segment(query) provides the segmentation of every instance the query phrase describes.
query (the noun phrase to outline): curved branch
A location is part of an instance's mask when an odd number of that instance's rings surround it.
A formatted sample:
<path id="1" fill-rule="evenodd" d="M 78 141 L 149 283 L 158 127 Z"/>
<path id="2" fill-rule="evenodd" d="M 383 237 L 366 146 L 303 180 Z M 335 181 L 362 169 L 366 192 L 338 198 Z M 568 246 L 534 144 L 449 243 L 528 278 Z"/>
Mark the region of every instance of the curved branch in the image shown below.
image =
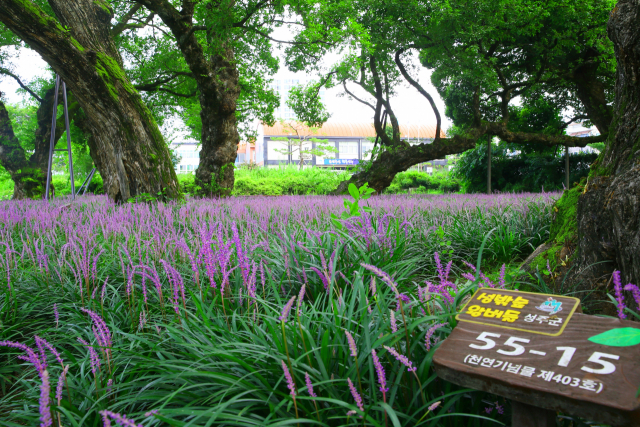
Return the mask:
<path id="1" fill-rule="evenodd" d="M 357 101 L 369 107 L 373 110 L 375 111 L 375 107 L 371 104 L 366 101 L 363 100 L 354 95 L 354 94 L 347 89 L 345 80 L 342 81 L 344 89 L 346 93 Z"/>
<path id="2" fill-rule="evenodd" d="M 395 61 L 401 73 L 406 80 L 421 94 L 428 100 L 435 115 L 437 123 L 435 137 L 434 142 L 441 138 L 441 117 L 438 109 L 431 95 L 416 81 L 409 75 L 401 61 L 400 56 L 404 49 L 399 49 L 401 50 L 396 51 L 395 57 Z"/>
<path id="3" fill-rule="evenodd" d="M 40 103 L 42 103 L 43 99 L 30 89 L 21 81 L 19 77 L 11 72 L 7 69 L 3 67 L 0 67 L 0 74 L 3 74 L 13 78 L 20 86 L 20 87 L 26 91 L 32 96 Z"/>

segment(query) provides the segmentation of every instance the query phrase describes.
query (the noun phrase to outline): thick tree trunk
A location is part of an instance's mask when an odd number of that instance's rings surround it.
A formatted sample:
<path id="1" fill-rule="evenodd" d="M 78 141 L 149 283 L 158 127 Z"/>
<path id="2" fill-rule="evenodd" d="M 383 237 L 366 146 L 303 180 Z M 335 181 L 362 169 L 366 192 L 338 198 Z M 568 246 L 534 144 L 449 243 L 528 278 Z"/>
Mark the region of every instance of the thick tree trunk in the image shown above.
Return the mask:
<path id="1" fill-rule="evenodd" d="M 239 81 L 239 74 L 234 62 L 234 56 L 231 48 L 225 48 L 222 55 L 217 55 L 210 61 L 212 74 L 208 78 L 195 80 L 206 80 L 198 83 L 200 97 L 202 130 L 202 149 L 200 153 L 200 162 L 195 174 L 196 184 L 202 188 L 201 195 L 212 196 L 225 196 L 230 194 L 233 189 L 234 181 L 234 167 L 239 141 L 239 137 L 235 112 L 240 90 L 238 85 Z"/>
<path id="2" fill-rule="evenodd" d="M 240 91 L 239 84 L 239 74 L 235 63 L 233 50 L 222 41 L 218 47 L 217 52 L 209 58 L 195 36 L 196 29 L 193 24 L 194 1 L 183 1 L 183 10 L 179 11 L 167 0 L 136 0 L 158 15 L 171 30 L 187 64 L 195 79 L 198 87 L 202 126 L 200 161 L 195 176 L 200 196 L 222 196 L 231 194 L 234 182 L 234 163 L 237 156 L 239 137 L 235 112 Z M 231 9 L 233 2 L 226 2 L 220 13 L 224 13 Z M 210 39 L 217 35 L 209 34 Z M 218 5 L 210 7 L 223 7 Z"/>
<path id="3" fill-rule="evenodd" d="M 2 133 L 5 137 L 0 141 L 0 145 L 5 152 L 12 152 L 11 161 L 4 157 L 0 158 L 1 164 L 10 174 L 14 183 L 13 199 L 34 198 L 42 198 L 44 194 L 48 164 L 48 156 L 50 144 L 53 107 L 55 88 L 52 87 L 44 93 L 37 111 L 37 126 L 34 141 L 34 152 L 27 160 L 25 151 L 19 145 L 15 145 L 10 141 L 14 141 L 13 131 L 8 116 L 3 120 Z M 65 131 L 64 119 L 62 115 L 57 119 L 55 141 L 57 142 Z M 80 109 L 78 105 L 71 96 L 69 106 L 69 114 L 70 120 L 74 120 Z M 4 104 L 0 108 L 4 110 Z"/>
<path id="4" fill-rule="evenodd" d="M 93 136 L 91 149 L 104 182 L 105 191 L 113 199 L 119 201 L 144 193 L 155 195 L 161 192 L 172 199 L 180 196 L 177 180 L 172 166 L 168 149 L 150 112 L 124 73 L 121 60 L 110 35 L 112 12 L 107 1 L 101 0 L 49 1 L 60 22 L 47 15 L 29 0 L 0 0 L 0 21 L 38 52 L 43 58 L 63 79 L 85 113 Z"/>
<path id="5" fill-rule="evenodd" d="M 584 107 L 590 120 L 594 123 L 602 135 L 608 134 L 613 115 L 612 107 L 608 104 L 605 93 L 605 86 L 598 78 L 598 73 L 599 65 L 596 58 L 588 58 L 587 63 L 577 68 L 572 74 L 570 79 L 576 86 L 576 93 Z"/>
<path id="6" fill-rule="evenodd" d="M 42 170 L 27 160 L 25 150 L 23 149 L 14 133 L 10 118 L 3 102 L 0 100 L 0 162 L 10 175 L 14 183 L 13 199 L 36 198 L 43 197 L 46 179 L 46 173 Z"/>
<path id="7" fill-rule="evenodd" d="M 600 279 L 607 280 L 614 269 L 621 270 L 624 284 L 630 282 L 640 285 L 640 0 L 620 0 L 612 12 L 608 26 L 609 37 L 614 42 L 617 64 L 614 111 L 614 116 L 606 148 L 592 168 L 592 172 L 582 194 L 579 198 L 577 209 L 577 252 L 573 277 L 584 288 L 591 288 Z"/>

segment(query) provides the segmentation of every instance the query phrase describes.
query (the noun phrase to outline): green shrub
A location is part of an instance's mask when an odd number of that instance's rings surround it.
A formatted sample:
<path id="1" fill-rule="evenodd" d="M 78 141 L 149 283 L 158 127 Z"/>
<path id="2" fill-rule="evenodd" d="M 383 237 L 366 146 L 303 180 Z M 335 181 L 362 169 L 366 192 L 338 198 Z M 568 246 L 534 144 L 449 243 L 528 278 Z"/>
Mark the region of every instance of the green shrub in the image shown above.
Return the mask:
<path id="1" fill-rule="evenodd" d="M 562 190 L 565 180 L 565 160 L 563 154 L 555 155 L 551 152 L 514 155 L 509 154 L 509 150 L 513 150 L 512 146 L 501 142 L 492 148 L 492 178 L 491 182 L 492 190 L 502 192 L 534 192 Z M 486 144 L 479 144 L 476 148 L 463 153 L 451 174 L 463 184 L 465 192 L 486 192 L 487 168 L 487 151 Z M 589 165 L 594 162 L 598 154 L 592 153 L 570 154 L 570 184 L 578 182 L 589 174 Z"/>
<path id="2" fill-rule="evenodd" d="M 460 182 L 446 173 L 437 173 L 431 174 L 419 171 L 407 171 L 398 173 L 388 188 L 383 192 L 386 194 L 402 194 L 410 192 L 415 194 L 438 193 L 444 193 L 459 192 L 461 187 Z"/>

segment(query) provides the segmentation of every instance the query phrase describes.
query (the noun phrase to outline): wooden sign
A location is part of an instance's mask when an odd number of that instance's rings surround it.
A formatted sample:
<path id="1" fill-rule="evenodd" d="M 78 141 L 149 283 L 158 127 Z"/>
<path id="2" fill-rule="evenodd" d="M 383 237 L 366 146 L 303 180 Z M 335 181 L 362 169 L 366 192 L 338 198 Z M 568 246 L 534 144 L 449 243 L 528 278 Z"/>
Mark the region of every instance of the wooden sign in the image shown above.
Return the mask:
<path id="1" fill-rule="evenodd" d="M 524 320 L 527 315 L 534 315 L 540 301 L 549 301 L 548 296 L 535 298 L 528 294 L 514 291 L 496 290 L 483 288 L 469 301 L 459 318 L 460 322 L 434 354 L 433 363 L 438 376 L 453 383 L 503 396 L 510 399 L 554 411 L 558 411 L 617 426 L 640 426 L 640 400 L 637 396 L 640 385 L 640 323 L 575 313 L 576 305 L 568 305 L 558 332 L 549 333 L 549 321 L 536 324 Z M 512 305 L 502 308 L 520 311 L 518 318 L 507 327 L 493 317 L 486 321 L 483 316 L 474 316 L 476 309 L 470 310 L 474 304 L 486 309 L 497 299 L 488 294 L 514 296 L 512 303 L 519 297 L 530 301 L 520 309 Z M 555 314 L 560 318 L 565 306 L 564 297 L 555 296 L 551 299 L 562 303 L 562 309 Z M 483 292 L 489 302 L 476 304 Z"/>
<path id="2" fill-rule="evenodd" d="M 491 288 L 480 288 L 456 317 L 458 321 L 463 321 L 552 336 L 561 335 L 565 327 L 580 305 L 580 300 L 576 298 L 545 294 L 514 291 Z"/>

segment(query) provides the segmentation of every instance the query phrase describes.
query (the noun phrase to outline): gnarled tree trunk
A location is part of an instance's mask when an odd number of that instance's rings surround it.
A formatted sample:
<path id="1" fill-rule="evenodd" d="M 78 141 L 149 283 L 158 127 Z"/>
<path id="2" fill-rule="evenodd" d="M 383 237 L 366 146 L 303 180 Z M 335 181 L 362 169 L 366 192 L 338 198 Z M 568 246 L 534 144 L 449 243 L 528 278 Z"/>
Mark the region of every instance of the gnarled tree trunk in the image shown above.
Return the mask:
<path id="1" fill-rule="evenodd" d="M 113 200 L 120 201 L 145 193 L 155 195 L 160 192 L 171 198 L 180 196 L 178 183 L 172 165 L 168 149 L 150 112 L 124 73 L 121 59 L 111 37 L 111 19 L 113 14 L 107 1 L 101 0 L 76 0 L 72 2 L 61 0 L 48 0 L 60 22 L 46 14 L 29 0 L 0 0 L 0 21 L 38 52 L 43 58 L 63 79 L 83 110 L 91 130 L 90 148 L 104 182 L 105 191 Z"/>
<path id="2" fill-rule="evenodd" d="M 640 284 L 640 0 L 620 0 L 612 12 L 608 26 L 609 37 L 614 42 L 617 64 L 615 99 L 611 129 L 605 150 L 592 167 L 592 172 L 578 201 L 577 210 L 577 252 L 572 277 L 585 288 L 590 288 L 601 279 L 607 280 L 614 269 L 620 270 L 624 284 L 628 282 Z"/>
<path id="3" fill-rule="evenodd" d="M 234 163 L 237 156 L 237 149 L 239 138 L 235 113 L 240 90 L 239 85 L 239 73 L 235 64 L 233 50 L 226 43 L 221 42 L 217 52 L 209 57 L 196 38 L 195 31 L 202 31 L 206 29 L 193 26 L 194 1 L 183 1 L 183 8 L 180 12 L 167 0 L 136 0 L 158 15 L 170 29 L 197 84 L 200 104 L 202 127 L 200 161 L 195 176 L 200 195 L 205 196 L 222 196 L 231 194 L 234 183 Z M 210 7 L 227 8 L 222 13 L 230 11 L 233 5 L 233 1 L 215 5 Z M 210 33 L 209 38 L 217 36 Z M 234 18 L 230 15 L 229 22 Z"/>
<path id="4" fill-rule="evenodd" d="M 34 198 L 41 197 L 44 192 L 44 185 L 46 181 L 46 172 L 31 163 L 27 159 L 25 150 L 23 149 L 15 135 L 8 112 L 3 102 L 0 100 L 0 162 L 10 175 L 15 184 L 13 198 L 15 199 Z"/>

